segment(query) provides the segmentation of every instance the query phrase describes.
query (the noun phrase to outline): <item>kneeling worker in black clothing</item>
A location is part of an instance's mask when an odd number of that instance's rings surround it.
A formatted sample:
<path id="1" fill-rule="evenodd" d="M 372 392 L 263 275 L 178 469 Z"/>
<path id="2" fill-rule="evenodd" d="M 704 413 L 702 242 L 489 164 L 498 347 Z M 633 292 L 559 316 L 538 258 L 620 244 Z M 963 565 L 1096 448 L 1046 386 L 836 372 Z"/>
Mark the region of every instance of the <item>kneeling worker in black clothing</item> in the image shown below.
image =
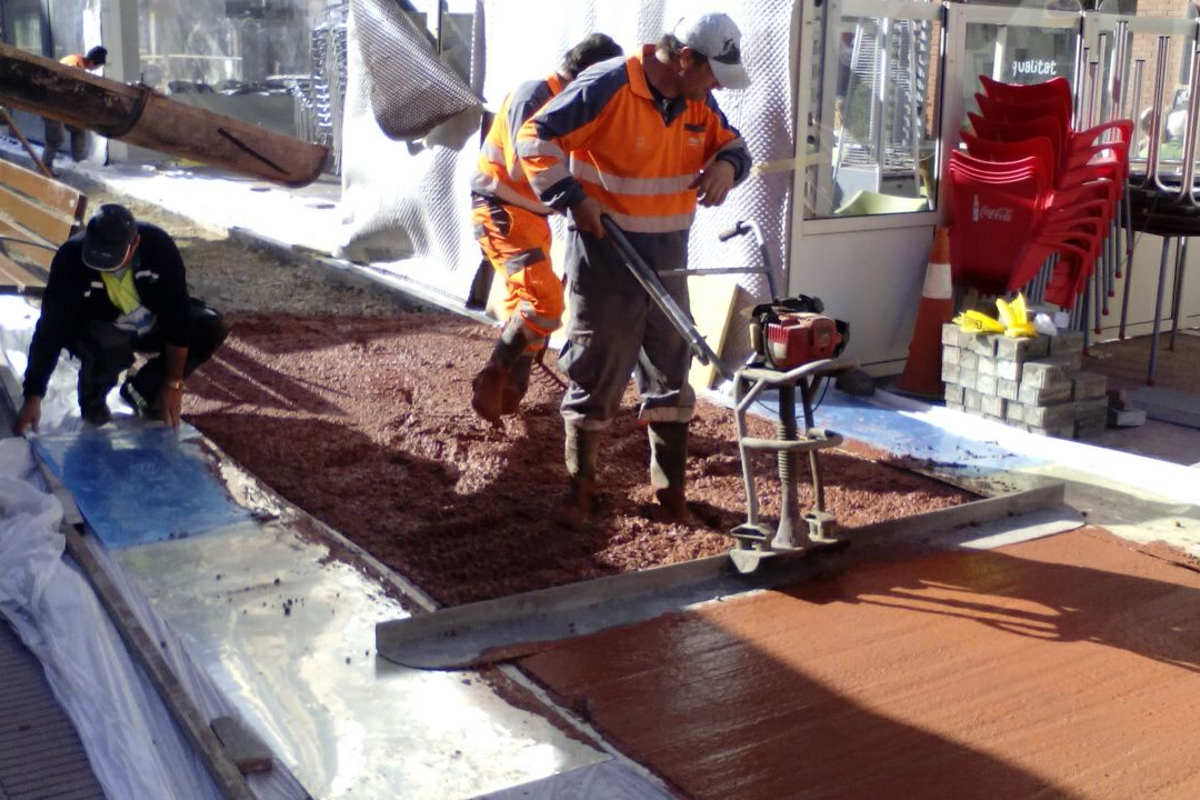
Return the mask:
<path id="1" fill-rule="evenodd" d="M 78 396 L 82 419 L 99 426 L 112 419 L 105 399 L 123 371 L 132 365 L 135 352 L 157 354 L 121 386 L 120 396 L 141 415 L 159 417 L 178 428 L 185 378 L 218 349 L 229 331 L 219 314 L 188 296 L 183 259 L 171 236 L 154 225 L 137 222 L 127 208 L 108 203 L 91 218 L 84 233 L 71 238 L 60 247 L 52 263 L 38 322 L 31 341 L 24 383 L 24 401 L 13 430 L 18 436 L 31 426 L 36 430 L 41 414 L 41 402 L 63 347 L 80 360 Z"/>

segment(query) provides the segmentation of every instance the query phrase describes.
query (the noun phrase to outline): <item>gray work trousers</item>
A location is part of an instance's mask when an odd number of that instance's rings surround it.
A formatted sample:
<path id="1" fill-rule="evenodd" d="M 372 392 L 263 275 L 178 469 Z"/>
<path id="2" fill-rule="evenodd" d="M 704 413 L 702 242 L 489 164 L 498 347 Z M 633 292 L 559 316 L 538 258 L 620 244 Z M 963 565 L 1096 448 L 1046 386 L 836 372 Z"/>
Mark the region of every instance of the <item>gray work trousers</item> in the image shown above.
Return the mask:
<path id="1" fill-rule="evenodd" d="M 571 382 L 560 409 L 566 423 L 585 429 L 598 430 L 608 427 L 617 412 L 632 372 L 641 398 L 639 418 L 644 421 L 689 422 L 694 414 L 695 395 L 687 380 L 691 357 L 689 345 L 637 282 L 608 239 L 600 240 L 586 233 L 572 232 L 567 244 L 566 270 L 571 316 L 566 332 L 568 344 L 558 363 Z M 688 237 L 687 230 L 663 234 L 626 234 L 651 269 L 660 270 L 686 268 Z M 661 281 L 682 309 L 689 310 L 689 302 L 686 277 L 671 277 Z"/>
<path id="2" fill-rule="evenodd" d="M 42 158 L 43 164 L 49 168 L 53 167 L 54 158 L 64 142 L 65 132 L 69 132 L 72 158 L 77 162 L 84 160 L 88 154 L 88 146 L 87 131 L 73 126 L 68 126 L 59 121 L 44 117 L 44 145 Z"/>

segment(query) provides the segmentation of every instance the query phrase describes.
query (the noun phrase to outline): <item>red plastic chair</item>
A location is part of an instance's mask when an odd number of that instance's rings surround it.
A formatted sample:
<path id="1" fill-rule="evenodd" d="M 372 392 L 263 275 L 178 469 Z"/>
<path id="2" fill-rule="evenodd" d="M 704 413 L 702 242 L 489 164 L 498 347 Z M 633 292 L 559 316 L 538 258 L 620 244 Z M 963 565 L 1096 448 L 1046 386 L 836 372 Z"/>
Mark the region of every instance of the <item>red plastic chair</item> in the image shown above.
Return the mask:
<path id="1" fill-rule="evenodd" d="M 1123 181 L 1128 172 L 1128 147 L 1132 131 L 1132 122 L 1120 121 L 1097 126 L 1084 132 L 1066 137 L 1057 120 L 1047 117 L 1018 122 L 991 119 L 969 112 L 968 117 L 975 132 L 980 138 L 1001 142 L 1015 143 L 1038 137 L 1050 138 L 1060 168 L 1067 170 L 1088 166 L 1098 167 L 1108 164 L 1113 171 L 1111 179 Z M 1096 144 L 1096 140 L 1109 131 L 1115 131 L 1119 138 L 1113 142 Z"/>
<path id="2" fill-rule="evenodd" d="M 1114 121 L 1076 132 L 1072 127 L 1073 101 L 1069 83 L 1060 77 L 1034 85 L 1005 84 L 980 75 L 984 92 L 975 96 L 980 112 L 968 114 L 974 133 L 964 132 L 961 139 L 968 152 L 952 154 L 949 172 L 952 207 L 956 223 L 950 234 L 956 281 L 993 293 L 1017 290 L 1035 278 L 1050 255 L 1059 255 L 1044 296 L 1069 309 L 1093 272 L 1113 222 L 1128 173 L 1128 149 L 1134 126 L 1128 120 Z"/>
<path id="3" fill-rule="evenodd" d="M 1058 253 L 1069 263 L 1070 276 L 1090 269 L 1100 248 L 1102 224 L 1097 217 L 1089 225 L 1087 220 L 1051 212 L 1041 205 L 1047 180 L 1032 158 L 1023 166 L 982 175 L 955 153 L 950 162 L 951 195 L 954 224 L 951 230 L 951 261 L 954 281 L 993 294 L 1015 291 L 1026 284 L 1052 254 Z"/>
<path id="4" fill-rule="evenodd" d="M 1037 137 L 1019 142 L 999 142 L 983 139 L 965 131 L 960 134 L 970 156 L 986 162 L 1013 162 L 1030 157 L 1035 158 L 1043 171 L 1049 176 L 1053 190 L 1046 198 L 1047 205 L 1060 207 L 1077 202 L 1094 199 L 1104 199 L 1109 202 L 1104 214 L 1106 219 L 1111 218 L 1115 211 L 1122 187 L 1110 180 L 1103 180 L 1111 175 L 1110 168 L 1087 166 L 1068 171 L 1058 170 L 1055 163 L 1052 144 L 1048 137 Z"/>

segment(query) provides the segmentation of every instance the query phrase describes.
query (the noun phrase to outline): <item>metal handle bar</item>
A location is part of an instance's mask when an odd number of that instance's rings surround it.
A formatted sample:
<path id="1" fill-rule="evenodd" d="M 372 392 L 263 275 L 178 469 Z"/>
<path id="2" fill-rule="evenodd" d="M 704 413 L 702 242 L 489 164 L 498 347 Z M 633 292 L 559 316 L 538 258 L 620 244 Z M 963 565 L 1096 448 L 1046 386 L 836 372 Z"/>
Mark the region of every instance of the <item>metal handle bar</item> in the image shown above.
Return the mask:
<path id="1" fill-rule="evenodd" d="M 622 229 L 607 215 L 601 215 L 601 221 L 616 250 L 651 299 L 663 312 L 672 324 L 688 343 L 696 357 L 703 364 L 713 366 L 726 379 L 731 379 L 734 375 L 721 361 L 696 328 L 687 313 L 682 310 L 660 281 L 658 275 L 645 262 L 627 239 Z"/>
<path id="2" fill-rule="evenodd" d="M 755 274 L 760 273 L 765 276 L 772 302 L 780 299 L 776 286 L 773 266 L 761 228 L 755 220 L 738 220 L 734 226 L 718 235 L 718 240 L 724 243 L 748 233 L 753 233 L 760 257 L 762 267 L 708 269 L 698 270 L 684 270 L 663 271 L 660 275 L 691 274 L 695 275 L 734 274 Z"/>
<path id="3" fill-rule="evenodd" d="M 730 239 L 744 235 L 751 230 L 743 221 L 739 220 L 734 227 L 723 232 L 718 235 L 719 241 L 726 242 Z"/>

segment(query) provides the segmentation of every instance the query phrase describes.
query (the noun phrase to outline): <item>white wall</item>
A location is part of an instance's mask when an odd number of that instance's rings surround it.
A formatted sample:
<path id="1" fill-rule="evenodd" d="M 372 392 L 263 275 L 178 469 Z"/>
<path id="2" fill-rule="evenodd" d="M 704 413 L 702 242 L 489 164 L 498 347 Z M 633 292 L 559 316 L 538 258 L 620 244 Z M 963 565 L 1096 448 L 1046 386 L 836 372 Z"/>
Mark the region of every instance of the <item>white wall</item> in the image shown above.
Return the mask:
<path id="1" fill-rule="evenodd" d="M 844 356 L 857 359 L 869 373 L 880 375 L 901 371 L 906 356 L 931 248 L 934 226 L 933 213 L 896 215 L 886 218 L 804 221 L 795 226 L 790 256 L 789 293 L 821 297 L 827 314 L 850 323 L 850 341 Z M 866 230 L 866 226 L 894 226 Z"/>

